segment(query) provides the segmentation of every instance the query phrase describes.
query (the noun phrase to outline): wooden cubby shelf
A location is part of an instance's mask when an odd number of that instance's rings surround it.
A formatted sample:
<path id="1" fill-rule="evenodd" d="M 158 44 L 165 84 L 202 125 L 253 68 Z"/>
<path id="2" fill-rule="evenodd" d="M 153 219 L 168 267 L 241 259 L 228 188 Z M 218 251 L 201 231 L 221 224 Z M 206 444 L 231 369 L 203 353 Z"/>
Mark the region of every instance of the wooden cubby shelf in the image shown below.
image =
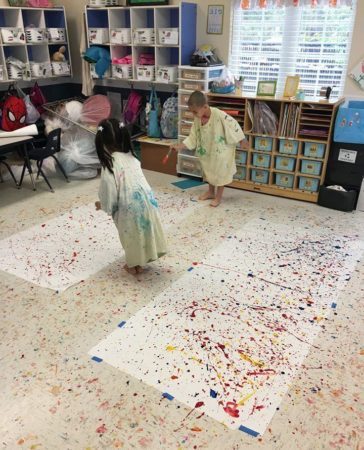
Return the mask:
<path id="1" fill-rule="evenodd" d="M 246 96 L 237 96 L 232 94 L 224 95 L 208 93 L 209 105 L 216 107 L 227 112 L 233 111 L 232 117 L 236 118 L 242 127 L 249 142 L 249 150 L 237 149 L 237 169 L 236 179 L 231 183 L 231 187 L 317 203 L 319 187 L 324 181 L 330 146 L 331 135 L 337 109 L 344 100 L 329 101 L 314 99 L 307 99 L 302 101 L 283 98 L 274 98 Z M 266 132 L 259 133 L 254 123 L 254 110 L 256 102 L 265 102 L 276 116 L 276 129 L 271 128 L 271 134 Z M 246 153 L 245 158 L 246 164 L 240 164 L 242 151 Z"/>

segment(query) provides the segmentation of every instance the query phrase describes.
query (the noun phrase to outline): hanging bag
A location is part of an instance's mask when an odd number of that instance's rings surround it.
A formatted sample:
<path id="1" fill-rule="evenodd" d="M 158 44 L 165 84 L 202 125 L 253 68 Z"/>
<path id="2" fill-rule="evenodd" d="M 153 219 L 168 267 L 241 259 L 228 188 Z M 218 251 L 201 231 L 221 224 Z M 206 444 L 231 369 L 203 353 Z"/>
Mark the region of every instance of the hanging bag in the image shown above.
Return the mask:
<path id="1" fill-rule="evenodd" d="M 19 98 L 23 99 L 26 107 L 26 123 L 29 124 L 35 124 L 40 117 L 40 114 L 36 108 L 33 104 L 30 99 L 30 96 L 25 94 L 21 88 L 15 83 L 15 88 L 17 92 Z"/>
<path id="2" fill-rule="evenodd" d="M 178 101 L 177 96 L 173 95 L 167 99 L 163 105 L 163 107 L 160 124 L 162 133 L 165 138 L 176 139 L 178 136 Z"/>
<path id="3" fill-rule="evenodd" d="M 30 99 L 34 106 L 35 106 L 41 115 L 44 111 L 42 105 L 44 105 L 47 101 L 42 91 L 37 82 L 35 82 L 34 86 L 31 88 L 30 93 Z"/>
<path id="4" fill-rule="evenodd" d="M 161 132 L 159 122 L 159 116 L 158 99 L 154 87 L 152 87 L 150 97 L 150 109 L 148 115 L 148 124 L 147 135 L 150 137 L 158 138 L 161 136 Z"/>
<path id="5" fill-rule="evenodd" d="M 23 127 L 26 125 L 26 106 L 23 99 L 19 98 L 19 97 L 14 84 L 11 84 L 5 94 L 1 103 L 1 109 L 2 113 L 1 122 L 1 126 L 2 130 L 7 131 L 13 131 Z"/>

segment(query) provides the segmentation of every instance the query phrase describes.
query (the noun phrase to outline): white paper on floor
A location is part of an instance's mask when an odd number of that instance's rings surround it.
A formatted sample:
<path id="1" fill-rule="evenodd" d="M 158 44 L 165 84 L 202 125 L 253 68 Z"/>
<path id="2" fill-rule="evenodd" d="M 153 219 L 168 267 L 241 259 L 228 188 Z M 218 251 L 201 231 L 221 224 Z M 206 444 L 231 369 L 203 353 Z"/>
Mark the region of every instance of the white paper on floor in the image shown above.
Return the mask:
<path id="1" fill-rule="evenodd" d="M 164 392 L 168 393 L 195 410 L 195 416 L 204 413 L 234 429 L 239 428 L 252 434 L 263 434 L 318 333 L 322 330 L 322 318 L 329 314 L 333 302 L 349 278 L 363 252 L 363 244 L 354 237 L 331 236 L 329 231 L 286 228 L 271 222 L 256 220 L 251 222 L 222 244 L 204 261 L 199 263 L 114 332 L 88 353 Z"/>
<path id="2" fill-rule="evenodd" d="M 94 204 L 76 208 L 65 214 L 44 223 L 35 226 L 0 241 L 0 270 L 10 273 L 40 286 L 58 291 L 62 291 L 96 273 L 124 256 L 116 228 L 111 218 L 101 211 L 96 212 Z M 190 197 L 184 193 L 162 191 L 154 193 L 159 203 L 162 222 L 166 229 L 180 222 L 202 204 L 191 201 Z"/>

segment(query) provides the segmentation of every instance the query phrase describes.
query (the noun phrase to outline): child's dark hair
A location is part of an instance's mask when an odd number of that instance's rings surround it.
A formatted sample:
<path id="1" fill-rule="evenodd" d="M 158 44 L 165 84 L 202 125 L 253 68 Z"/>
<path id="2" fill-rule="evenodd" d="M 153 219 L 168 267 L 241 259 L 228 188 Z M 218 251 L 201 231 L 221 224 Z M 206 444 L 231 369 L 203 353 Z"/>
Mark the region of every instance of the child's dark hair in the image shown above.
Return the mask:
<path id="1" fill-rule="evenodd" d="M 189 107 L 195 107 L 200 108 L 208 104 L 208 101 L 206 96 L 200 91 L 194 91 L 190 96 L 187 103 Z"/>
<path id="2" fill-rule="evenodd" d="M 130 134 L 127 128 L 117 120 L 113 118 L 107 119 L 100 122 L 98 126 L 98 130 L 95 139 L 96 151 L 101 164 L 104 169 L 106 168 L 113 174 L 113 168 L 112 153 L 116 152 L 127 153 L 131 152 L 135 156 L 131 139 Z"/>

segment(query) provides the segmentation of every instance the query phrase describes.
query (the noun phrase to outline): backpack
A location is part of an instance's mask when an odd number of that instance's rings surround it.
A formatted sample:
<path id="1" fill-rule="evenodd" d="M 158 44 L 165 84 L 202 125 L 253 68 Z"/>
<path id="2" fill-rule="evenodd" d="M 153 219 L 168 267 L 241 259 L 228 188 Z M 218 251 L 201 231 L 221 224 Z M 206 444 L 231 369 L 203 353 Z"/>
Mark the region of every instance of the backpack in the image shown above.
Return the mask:
<path id="1" fill-rule="evenodd" d="M 125 108 L 123 113 L 124 121 L 126 125 L 135 123 L 139 115 L 142 108 L 142 106 L 143 100 L 142 95 L 135 91 L 133 91 L 129 94 Z"/>
<path id="2" fill-rule="evenodd" d="M 29 96 L 32 103 L 37 109 L 40 114 L 41 114 L 45 111 L 42 106 L 43 105 L 47 102 L 47 101 L 42 91 L 37 82 L 35 82 L 34 86 L 31 88 Z"/>
<path id="3" fill-rule="evenodd" d="M 151 90 L 150 99 L 149 101 L 150 107 L 148 114 L 148 122 L 147 133 L 148 137 L 160 138 L 161 132 L 159 122 L 159 100 L 155 91 L 154 85 Z"/>
<path id="4" fill-rule="evenodd" d="M 23 127 L 26 125 L 26 116 L 27 112 L 26 107 L 24 100 L 20 98 L 15 90 L 13 85 L 11 85 L 5 95 L 2 102 L 1 107 L 2 114 L 1 121 L 1 126 L 2 130 L 7 131 L 13 131 Z"/>
<path id="5" fill-rule="evenodd" d="M 165 138 L 172 138 L 174 139 L 178 137 L 178 100 L 176 96 L 171 96 L 164 102 L 162 112 L 160 124 L 161 124 L 161 129 L 162 133 Z"/>

